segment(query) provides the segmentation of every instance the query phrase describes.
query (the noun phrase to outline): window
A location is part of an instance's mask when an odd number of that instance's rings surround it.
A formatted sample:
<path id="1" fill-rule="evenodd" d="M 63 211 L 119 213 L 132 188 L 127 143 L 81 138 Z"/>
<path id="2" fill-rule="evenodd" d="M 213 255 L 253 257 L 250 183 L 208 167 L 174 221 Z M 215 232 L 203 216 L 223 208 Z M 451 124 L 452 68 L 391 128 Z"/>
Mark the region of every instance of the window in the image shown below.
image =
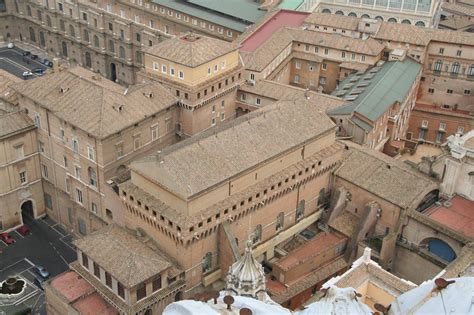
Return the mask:
<path id="1" fill-rule="evenodd" d="M 21 171 L 23 172 L 19 172 L 19 174 L 20 184 L 24 184 L 27 183 L 27 175 L 26 171 Z"/>
<path id="2" fill-rule="evenodd" d="M 75 30 L 73 26 L 74 25 L 69 25 L 69 32 L 70 36 L 75 37 Z"/>
<path id="3" fill-rule="evenodd" d="M 184 72 L 183 71 L 179 71 L 179 77 L 180 79 L 184 79 Z"/>
<path id="4" fill-rule="evenodd" d="M 258 96 L 256 99 L 256 105 L 261 105 L 261 100 Z"/>
<path id="5" fill-rule="evenodd" d="M 215 113 L 216 107 L 215 105 L 212 105 L 212 109 L 211 112 L 214 113 Z"/>
<path id="6" fill-rule="evenodd" d="M 295 63 L 295 68 L 297 69 L 301 69 L 301 63 L 297 61 Z"/>
<path id="7" fill-rule="evenodd" d="M 356 54 L 354 53 L 351 54 L 351 59 L 354 60 L 355 60 L 356 56 Z"/>
<path id="8" fill-rule="evenodd" d="M 135 150 L 139 149 L 141 145 L 141 136 L 139 135 L 135 135 L 133 139 L 134 149 Z"/>
<path id="9" fill-rule="evenodd" d="M 110 218 L 111 220 L 113 218 L 113 214 L 111 210 L 110 209 L 106 209 L 106 216 Z"/>
<path id="10" fill-rule="evenodd" d="M 323 63 L 322 66 L 322 70 L 327 70 L 327 68 L 328 68 L 326 63 Z"/>
<path id="11" fill-rule="evenodd" d="M 344 58 L 346 57 L 346 52 L 343 51 L 341 54 L 341 57 Z"/>
<path id="12" fill-rule="evenodd" d="M 437 143 L 441 143 L 443 140 L 444 132 L 438 131 L 436 135 L 436 137 L 435 142 Z"/>
<path id="13" fill-rule="evenodd" d="M 60 23 L 60 30 L 64 32 L 65 30 L 65 24 L 64 20 L 60 20 L 59 25 Z"/>
<path id="14" fill-rule="evenodd" d="M 95 262 L 93 262 L 93 267 L 94 275 L 98 278 L 100 279 L 100 269 L 99 265 Z"/>
<path id="15" fill-rule="evenodd" d="M 88 168 L 89 182 L 91 186 L 97 187 L 97 174 L 95 170 L 90 167 Z"/>
<path id="16" fill-rule="evenodd" d="M 421 123 L 422 128 L 427 128 L 428 126 L 428 121 L 426 120 L 422 120 L 422 125 Z"/>
<path id="17" fill-rule="evenodd" d="M 83 12 L 82 15 L 82 19 L 85 21 L 89 20 L 88 19 L 87 13 Z"/>
<path id="18" fill-rule="evenodd" d="M 294 77 L 294 81 L 293 79 L 294 83 L 299 83 L 300 81 L 300 76 L 299 75 L 295 75 Z"/>
<path id="19" fill-rule="evenodd" d="M 91 212 L 95 214 L 97 214 L 97 204 L 93 202 L 91 204 Z"/>
<path id="20" fill-rule="evenodd" d="M 94 161 L 95 159 L 95 151 L 93 147 L 91 146 L 86 147 L 88 148 L 88 157 L 89 159 Z"/>
<path id="21" fill-rule="evenodd" d="M 90 40 L 90 38 L 88 30 L 85 29 L 83 32 L 83 37 L 84 41 L 89 42 Z"/>
<path id="22" fill-rule="evenodd" d="M 153 70 L 158 71 L 159 69 L 159 64 L 155 62 L 154 61 L 152 65 L 153 69 Z"/>
<path id="23" fill-rule="evenodd" d="M 100 43 L 99 39 L 97 35 L 94 35 L 94 45 L 97 49 L 98 47 L 99 49 Z"/>
<path id="24" fill-rule="evenodd" d="M 24 156 L 24 146 L 21 144 L 22 145 L 18 145 L 14 147 L 16 155 L 16 159 L 22 159 Z"/>
<path id="25" fill-rule="evenodd" d="M 121 46 L 119 48 L 119 57 L 123 59 L 127 58 L 126 57 L 126 55 L 125 48 Z"/>
<path id="26" fill-rule="evenodd" d="M 162 65 L 162 73 L 166 74 L 167 72 L 167 66 L 166 65 Z"/>
<path id="27" fill-rule="evenodd" d="M 82 191 L 78 188 L 76 188 L 76 202 L 82 205 L 83 203 L 83 196 Z"/>
<path id="28" fill-rule="evenodd" d="M 136 290 L 137 300 L 138 301 L 146 297 L 146 284 L 144 283 L 142 283 L 138 285 Z"/>
<path id="29" fill-rule="evenodd" d="M 228 37 L 232 37 L 232 31 L 228 30 L 227 31 L 227 35 Z"/>
<path id="30" fill-rule="evenodd" d="M 44 193 L 45 206 L 50 209 L 53 209 L 53 207 L 51 195 L 47 194 L 49 193 Z"/>
<path id="31" fill-rule="evenodd" d="M 81 167 L 76 165 L 74 168 L 75 172 L 75 177 L 78 179 L 82 178 L 81 177 Z"/>
<path id="32" fill-rule="evenodd" d="M 109 40 L 109 48 L 110 52 L 114 53 L 115 51 L 115 46 L 113 40 Z"/>
<path id="33" fill-rule="evenodd" d="M 446 123 L 440 122 L 439 126 L 439 130 L 444 131 L 446 130 Z"/>
<path id="34" fill-rule="evenodd" d="M 433 94 L 434 93 L 434 89 L 433 88 L 429 88 L 428 91 L 429 94 Z"/>
<path id="35" fill-rule="evenodd" d="M 467 89 L 464 90 L 464 95 L 470 95 L 471 94 L 471 90 Z"/>
<path id="36" fill-rule="evenodd" d="M 140 33 L 136 33 L 136 41 L 141 42 L 141 34 Z"/>
<path id="37" fill-rule="evenodd" d="M 171 76 L 175 76 L 175 69 L 170 67 L 170 74 Z"/>
<path id="38" fill-rule="evenodd" d="M 216 118 L 212 118 L 211 121 L 211 126 L 215 126 L 216 124 Z"/>
<path id="39" fill-rule="evenodd" d="M 117 282 L 117 291 L 119 296 L 123 299 L 125 298 L 125 294 L 123 285 L 119 282 Z"/>
<path id="40" fill-rule="evenodd" d="M 462 51 L 461 50 L 457 50 L 456 56 L 460 57 L 462 53 Z"/>
<path id="41" fill-rule="evenodd" d="M 69 178 L 66 177 L 65 180 L 65 189 L 68 194 L 70 191 L 70 182 Z"/>
<path id="42" fill-rule="evenodd" d="M 365 61 L 366 60 L 366 56 L 364 55 L 361 56 L 361 61 Z"/>
<path id="43" fill-rule="evenodd" d="M 222 111 L 220 115 L 221 121 L 224 121 L 225 119 L 225 113 L 223 112 Z"/>
<path id="44" fill-rule="evenodd" d="M 68 161 L 66 156 L 63 156 L 63 164 L 66 169 L 68 166 Z"/>
<path id="45" fill-rule="evenodd" d="M 112 279 L 111 275 L 107 272 L 105 272 L 105 279 L 106 285 L 110 288 L 112 288 Z"/>
<path id="46" fill-rule="evenodd" d="M 82 255 L 82 264 L 87 270 L 89 267 L 89 265 L 88 258 L 83 252 Z"/>
<path id="47" fill-rule="evenodd" d="M 319 84 L 321 85 L 325 85 L 326 83 L 326 78 L 321 76 L 319 79 Z"/>
<path id="48" fill-rule="evenodd" d="M 42 164 L 41 165 L 42 176 L 47 179 L 49 178 L 48 169 L 46 165 Z"/>
<path id="49" fill-rule="evenodd" d="M 78 140 L 76 139 L 72 139 L 72 149 L 75 154 L 78 154 L 79 152 L 79 147 Z"/>
<path id="50" fill-rule="evenodd" d="M 58 3 L 58 10 L 62 12 L 63 10 L 63 4 L 62 3 Z"/>
<path id="51" fill-rule="evenodd" d="M 434 69 L 432 69 L 436 72 L 440 72 L 442 71 L 442 67 L 443 63 L 441 60 L 437 60 L 434 65 Z"/>
<path id="52" fill-rule="evenodd" d="M 152 288 L 153 292 L 157 291 L 157 290 L 161 289 L 162 285 L 162 281 L 161 276 L 158 275 L 153 281 L 152 284 Z"/>
<path id="53" fill-rule="evenodd" d="M 224 109 L 225 107 L 225 102 L 223 99 L 221 102 L 221 109 Z"/>
<path id="54" fill-rule="evenodd" d="M 443 54 L 444 52 L 444 48 L 439 48 L 439 54 Z"/>
<path id="55" fill-rule="evenodd" d="M 464 127 L 463 126 L 459 126 L 457 129 L 457 132 L 455 133 L 460 134 L 462 135 L 464 132 Z"/>
<path id="56" fill-rule="evenodd" d="M 151 127 L 151 141 L 156 141 L 158 139 L 159 135 L 159 126 L 157 125 Z"/>
<path id="57" fill-rule="evenodd" d="M 449 94 L 453 94 L 453 90 L 451 89 L 447 89 L 447 93 Z"/>
<path id="58" fill-rule="evenodd" d="M 35 113 L 34 116 L 34 121 L 35 125 L 37 128 L 41 128 L 41 117 L 39 113 Z"/>
<path id="59" fill-rule="evenodd" d="M 276 231 L 278 231 L 282 229 L 283 229 L 284 223 L 284 213 L 282 212 L 280 212 L 277 217 L 276 224 Z"/>
<path id="60" fill-rule="evenodd" d="M 204 256 L 202 263 L 202 272 L 205 273 L 206 273 L 212 269 L 212 254 L 213 253 L 209 252 Z"/>
<path id="61" fill-rule="evenodd" d="M 457 75 L 459 73 L 460 65 L 458 62 L 456 62 L 452 64 L 451 70 L 451 74 L 453 75 Z"/>
<path id="62" fill-rule="evenodd" d="M 324 54 L 327 55 L 328 55 L 329 50 L 327 49 L 329 48 L 325 48 L 324 50 Z"/>
<path id="63" fill-rule="evenodd" d="M 305 200 L 301 200 L 298 205 L 298 206 L 296 210 L 296 222 L 300 221 L 304 216 L 305 204 Z"/>

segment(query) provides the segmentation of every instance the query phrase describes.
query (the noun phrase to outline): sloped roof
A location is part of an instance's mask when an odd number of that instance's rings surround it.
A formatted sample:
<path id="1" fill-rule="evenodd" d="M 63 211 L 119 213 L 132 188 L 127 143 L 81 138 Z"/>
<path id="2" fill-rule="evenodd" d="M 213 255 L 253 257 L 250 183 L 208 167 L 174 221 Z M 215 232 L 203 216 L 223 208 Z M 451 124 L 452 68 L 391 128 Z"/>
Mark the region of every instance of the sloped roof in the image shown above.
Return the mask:
<path id="1" fill-rule="evenodd" d="M 355 144 L 349 142 L 345 142 L 349 147 L 349 151 L 343 162 L 342 166 L 335 172 L 336 176 L 354 184 L 369 192 L 402 208 L 409 208 L 415 200 L 430 191 L 437 188 L 437 184 L 426 176 L 413 170 L 407 165 L 380 152 L 364 148 Z"/>
<path id="2" fill-rule="evenodd" d="M 174 105 L 178 101 L 167 88 L 157 83 L 146 83 L 133 86 L 127 89 L 90 71 L 80 67 L 75 67 L 62 72 L 49 74 L 42 77 L 11 85 L 14 90 L 46 108 L 65 121 L 98 138 L 104 138 L 120 131 L 148 117 Z M 122 111 L 117 110 L 122 105 Z M 146 96 L 152 93 L 152 97 Z"/>
<path id="3" fill-rule="evenodd" d="M 205 190 L 215 186 L 267 160 L 274 158 L 282 153 L 295 147 L 304 142 L 317 137 L 334 128 L 334 124 L 325 112 L 324 107 L 319 107 L 317 103 L 303 98 L 294 98 L 294 101 L 280 101 L 238 118 L 167 148 L 162 151 L 159 156 L 152 156 L 133 162 L 131 166 L 132 170 L 158 183 L 162 186 L 185 199 L 196 195 Z"/>
<path id="4" fill-rule="evenodd" d="M 230 52 L 238 48 L 236 45 L 225 41 L 197 34 L 187 34 L 177 38 L 171 38 L 155 45 L 147 49 L 146 53 L 183 65 L 190 67 L 195 67 L 213 60 Z"/>
<path id="5" fill-rule="evenodd" d="M 402 61 L 392 61 L 386 62 L 381 66 L 372 68 L 362 74 L 358 73 L 351 75 L 343 81 L 339 88 L 332 93 L 332 95 L 343 96 L 344 99 L 351 100 L 352 104 L 348 106 L 339 107 L 327 112 L 335 115 L 348 114 L 352 111 L 358 113 L 372 121 L 376 120 L 387 111 L 390 106 L 396 102 L 402 103 L 407 96 L 417 77 L 421 69 L 421 65 L 410 58 L 406 58 Z M 360 86 L 368 84 L 362 87 Z"/>
<path id="6" fill-rule="evenodd" d="M 336 28 L 341 29 L 357 31 L 359 23 L 360 18 L 356 17 L 333 14 L 330 14 L 317 12 L 313 12 L 306 18 L 305 23 L 314 25 L 325 26 L 332 28 Z"/>
<path id="7" fill-rule="evenodd" d="M 241 0 L 237 3 L 233 0 L 187 0 L 188 3 L 197 5 L 201 7 L 206 8 L 213 11 L 218 12 L 231 17 L 251 23 L 255 23 L 258 19 L 264 15 L 265 11 L 259 10 L 260 5 L 259 1 L 249 0 Z M 238 6 L 238 9 L 235 7 Z"/>
<path id="8" fill-rule="evenodd" d="M 0 114 L 0 138 L 4 138 L 22 131 L 28 130 L 34 128 L 34 123 L 29 117 L 26 113 L 20 112 L 14 112 L 12 113 Z"/>
<path id="9" fill-rule="evenodd" d="M 74 242 L 78 249 L 84 253 L 126 287 L 132 287 L 145 281 L 165 270 L 171 267 L 171 263 L 163 257 L 142 242 L 136 237 L 122 228 L 113 223 Z"/>

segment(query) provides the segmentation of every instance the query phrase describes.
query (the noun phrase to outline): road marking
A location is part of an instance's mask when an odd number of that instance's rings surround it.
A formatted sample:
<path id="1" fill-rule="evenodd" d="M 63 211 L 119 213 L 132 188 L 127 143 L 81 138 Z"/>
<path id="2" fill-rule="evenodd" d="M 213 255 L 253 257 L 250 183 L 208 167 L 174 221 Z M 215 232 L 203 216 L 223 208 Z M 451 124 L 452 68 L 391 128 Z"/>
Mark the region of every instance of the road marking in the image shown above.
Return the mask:
<path id="1" fill-rule="evenodd" d="M 13 231 L 19 236 L 22 238 L 24 238 L 24 236 L 22 236 L 17 230 Z"/>
<path id="2" fill-rule="evenodd" d="M 0 270 L 0 272 L 2 272 L 9 268 L 10 268 L 24 260 L 29 260 L 26 258 L 22 259 L 21 259 L 14 263 Z"/>
<path id="3" fill-rule="evenodd" d="M 67 235 L 63 237 L 59 240 L 72 250 L 75 251 L 76 251 L 76 249 L 64 240 L 62 239 L 68 236 L 70 235 Z"/>
<path id="4" fill-rule="evenodd" d="M 36 265 L 35 264 L 31 262 L 28 258 L 24 258 L 24 260 L 26 260 L 32 267 Z"/>
<path id="5" fill-rule="evenodd" d="M 61 238 L 67 236 L 67 235 L 61 233 L 60 231 L 53 227 L 52 229 L 57 232 L 57 233 L 61 235 Z"/>
<path id="6" fill-rule="evenodd" d="M 66 266 L 69 266 L 69 264 L 65 259 L 59 252 L 54 245 L 50 242 L 49 243 L 59 256 L 62 259 Z"/>

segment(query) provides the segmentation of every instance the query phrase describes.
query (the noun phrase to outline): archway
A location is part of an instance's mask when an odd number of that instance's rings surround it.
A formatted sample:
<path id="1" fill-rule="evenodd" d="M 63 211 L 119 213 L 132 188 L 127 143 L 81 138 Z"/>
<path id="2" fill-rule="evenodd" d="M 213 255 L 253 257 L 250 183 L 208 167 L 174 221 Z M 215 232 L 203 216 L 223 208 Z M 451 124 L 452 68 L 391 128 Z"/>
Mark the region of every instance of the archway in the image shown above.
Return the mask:
<path id="1" fill-rule="evenodd" d="M 179 292 L 177 292 L 174 299 L 175 301 L 179 301 L 183 299 L 183 294 L 180 290 Z"/>
<path id="2" fill-rule="evenodd" d="M 28 221 L 30 221 L 34 219 L 34 206 L 32 200 L 27 200 L 21 204 L 21 213 L 23 222 Z"/>
<path id="3" fill-rule="evenodd" d="M 116 65 L 115 63 L 111 63 L 110 66 L 110 75 L 111 73 L 110 79 L 115 82 L 117 79 L 116 69 Z"/>
<path id="4" fill-rule="evenodd" d="M 447 262 L 452 262 L 457 256 L 455 252 L 449 244 L 444 241 L 440 239 L 434 238 L 427 238 L 420 243 L 420 246 L 426 246 L 428 250 L 428 252 L 438 257 Z"/>

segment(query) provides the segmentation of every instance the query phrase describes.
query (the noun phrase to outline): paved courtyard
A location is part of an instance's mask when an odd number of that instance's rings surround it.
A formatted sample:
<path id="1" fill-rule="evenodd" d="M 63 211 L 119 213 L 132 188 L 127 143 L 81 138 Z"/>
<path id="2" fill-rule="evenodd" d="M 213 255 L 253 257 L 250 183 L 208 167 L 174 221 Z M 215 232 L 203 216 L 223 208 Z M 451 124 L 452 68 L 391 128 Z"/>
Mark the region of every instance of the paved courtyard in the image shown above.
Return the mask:
<path id="1" fill-rule="evenodd" d="M 69 269 L 68 264 L 76 259 L 76 253 L 71 243 L 72 237 L 67 232 L 62 229 L 53 221 L 49 219 L 29 220 L 27 219 L 25 223 L 30 228 L 31 234 L 24 237 L 15 231 L 9 234 L 17 241 L 14 245 L 7 246 L 2 242 L 0 242 L 0 283 L 10 276 L 19 276 L 27 281 L 29 286 L 34 289 L 15 301 L 7 303 L 0 301 L 0 314 L 15 314 L 29 308 L 33 309 L 33 314 L 45 314 L 44 295 L 43 291 L 34 284 L 34 278 L 38 277 L 33 270 L 33 266 L 40 265 L 46 268 L 50 272 L 51 278 Z"/>

